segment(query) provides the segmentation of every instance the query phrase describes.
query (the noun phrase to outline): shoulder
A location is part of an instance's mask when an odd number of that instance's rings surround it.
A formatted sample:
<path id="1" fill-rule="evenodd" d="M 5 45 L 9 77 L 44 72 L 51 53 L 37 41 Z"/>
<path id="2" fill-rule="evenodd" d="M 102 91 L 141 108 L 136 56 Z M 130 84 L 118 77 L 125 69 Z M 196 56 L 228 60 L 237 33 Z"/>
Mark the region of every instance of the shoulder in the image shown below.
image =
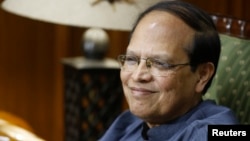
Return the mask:
<path id="1" fill-rule="evenodd" d="M 238 121 L 235 114 L 232 110 L 227 107 L 219 105 L 218 105 L 213 101 L 209 100 L 205 100 L 207 101 L 203 101 L 199 106 L 198 105 L 195 111 L 194 109 L 193 117 L 194 115 L 196 119 L 197 118 L 198 121 L 203 122 L 206 124 L 238 124 Z"/>
<path id="2" fill-rule="evenodd" d="M 209 100 L 205 100 L 207 101 L 203 101 L 192 113 L 191 111 L 192 114 L 188 119 L 186 123 L 187 126 L 184 131 L 183 138 L 188 139 L 194 141 L 200 141 L 208 139 L 206 138 L 208 133 L 208 125 L 219 125 L 223 124 L 228 125 L 238 124 L 239 123 L 233 111 L 230 109 L 226 107 L 219 105 L 218 105 L 213 101 Z"/>
<path id="3" fill-rule="evenodd" d="M 127 110 L 119 115 L 112 124 L 101 139 L 99 140 L 104 141 L 112 141 L 123 140 L 124 138 L 136 136 L 140 131 L 141 130 L 141 126 L 143 122 L 142 120 L 134 116 L 131 112 Z"/>
<path id="4" fill-rule="evenodd" d="M 181 129 L 179 130 L 177 138 L 183 140 L 202 141 L 207 139 L 208 129 L 208 125 L 219 125 L 223 124 L 228 125 L 238 124 L 238 121 L 234 113 L 229 108 L 222 106 L 218 105 L 217 106 L 215 102 L 208 100 L 209 101 L 204 101 L 199 104 L 201 105 L 199 105 L 184 116 L 184 118 L 180 121 L 184 121 L 183 124 Z"/>

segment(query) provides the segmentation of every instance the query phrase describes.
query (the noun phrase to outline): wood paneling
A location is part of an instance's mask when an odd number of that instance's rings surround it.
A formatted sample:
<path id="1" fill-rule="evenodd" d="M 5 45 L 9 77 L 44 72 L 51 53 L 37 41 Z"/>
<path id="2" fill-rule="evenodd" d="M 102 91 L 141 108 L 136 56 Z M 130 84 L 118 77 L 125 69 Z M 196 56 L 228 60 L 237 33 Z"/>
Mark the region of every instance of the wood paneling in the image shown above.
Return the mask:
<path id="1" fill-rule="evenodd" d="M 218 13 L 226 15 L 228 15 L 236 17 L 247 20 L 250 20 L 250 9 L 248 8 L 250 4 L 250 1 L 248 0 L 185 0 L 183 1 L 189 2 L 201 8 L 210 13 Z"/>
<path id="2" fill-rule="evenodd" d="M 13 15 L 2 10 L 0 10 L 0 110 L 8 111 L 26 120 L 34 129 L 37 134 L 49 141 L 63 141 L 64 124 L 63 123 L 63 86 L 64 82 L 62 65 L 60 61 L 65 57 L 72 57 L 82 55 L 81 44 L 81 36 L 85 29 L 76 27 L 71 27 L 40 22 Z M 220 13 L 234 16 L 250 20 L 249 9 L 250 1 L 246 0 L 186 0 L 211 13 Z M 119 54 L 124 52 L 127 44 L 129 32 L 111 31 L 107 31 L 110 36 L 111 43 L 107 56 L 115 58 Z"/>

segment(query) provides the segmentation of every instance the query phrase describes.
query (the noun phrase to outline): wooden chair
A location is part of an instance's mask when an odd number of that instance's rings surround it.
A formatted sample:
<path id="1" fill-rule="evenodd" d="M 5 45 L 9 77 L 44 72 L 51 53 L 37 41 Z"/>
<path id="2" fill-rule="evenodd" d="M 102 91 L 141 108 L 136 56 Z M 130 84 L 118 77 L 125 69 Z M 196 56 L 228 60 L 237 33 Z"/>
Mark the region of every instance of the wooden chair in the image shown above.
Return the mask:
<path id="1" fill-rule="evenodd" d="M 250 39 L 250 22 L 245 20 L 239 19 L 234 17 L 221 15 L 217 14 L 211 14 L 211 16 L 216 26 L 218 31 L 222 34 L 224 34 L 239 38 L 248 39 Z"/>
<path id="2" fill-rule="evenodd" d="M 220 15 L 211 15 L 211 16 L 215 23 L 219 32 L 222 46 L 221 54 L 217 71 L 214 79 L 210 88 L 205 96 L 207 98 L 215 99 L 218 104 L 227 106 L 231 108 L 236 114 L 241 124 L 250 124 L 250 62 L 250 22 L 243 20 L 231 17 Z"/>

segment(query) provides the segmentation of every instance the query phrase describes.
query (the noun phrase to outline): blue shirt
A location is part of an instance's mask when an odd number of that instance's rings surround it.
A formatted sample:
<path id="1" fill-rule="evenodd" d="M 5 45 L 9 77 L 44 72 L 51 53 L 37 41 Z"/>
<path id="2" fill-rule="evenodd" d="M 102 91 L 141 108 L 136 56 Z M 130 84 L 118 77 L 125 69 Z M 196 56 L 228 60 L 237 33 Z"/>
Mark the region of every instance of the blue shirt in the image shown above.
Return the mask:
<path id="1" fill-rule="evenodd" d="M 213 124 L 239 124 L 233 112 L 228 108 L 222 106 L 216 105 L 213 101 L 207 100 L 202 102 L 190 111 L 181 117 L 165 124 L 152 128 L 148 128 L 145 122 L 135 116 L 128 110 L 122 113 L 113 123 L 100 140 L 101 141 L 146 141 L 144 140 L 153 141 L 203 141 L 207 140 L 208 129 L 206 125 Z"/>

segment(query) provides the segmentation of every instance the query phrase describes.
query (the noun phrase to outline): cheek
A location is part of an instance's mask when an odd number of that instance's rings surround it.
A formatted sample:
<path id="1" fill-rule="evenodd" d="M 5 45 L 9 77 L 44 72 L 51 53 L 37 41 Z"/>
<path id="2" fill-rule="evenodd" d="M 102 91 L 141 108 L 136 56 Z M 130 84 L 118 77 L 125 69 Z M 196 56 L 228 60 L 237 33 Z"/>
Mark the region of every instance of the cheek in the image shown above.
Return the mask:
<path id="1" fill-rule="evenodd" d="M 177 80 L 174 76 L 173 78 L 174 75 L 168 75 L 170 76 L 159 78 L 161 79 L 157 79 L 156 83 L 159 90 L 163 92 L 170 91 L 176 87 Z"/>
<path id="2" fill-rule="evenodd" d="M 130 77 L 130 74 L 122 71 L 120 71 L 120 76 L 123 88 L 124 92 L 126 91 L 128 85 L 128 81 Z M 125 94 L 126 94 L 126 93 L 125 92 Z"/>
<path id="3" fill-rule="evenodd" d="M 158 79 L 155 81 L 156 89 L 158 89 L 159 93 L 159 94 L 154 97 L 155 98 L 154 101 L 159 104 L 162 105 L 168 105 L 166 106 L 160 106 L 163 111 L 164 111 L 170 108 L 170 109 L 172 108 L 172 104 L 174 104 L 176 100 L 178 100 L 179 95 L 180 85 L 178 81 L 173 77 L 169 76 L 171 77 L 167 77 Z"/>
<path id="4" fill-rule="evenodd" d="M 124 73 L 123 71 L 120 71 L 120 76 L 122 84 L 126 83 L 128 81 L 129 75 L 128 73 Z"/>
<path id="5" fill-rule="evenodd" d="M 176 77 L 175 83 L 175 87 L 177 91 L 177 94 L 181 95 L 181 97 L 185 99 L 191 97 L 192 97 L 192 95 L 196 93 L 194 93 L 195 83 L 194 74 L 191 72 L 187 72 L 183 71 L 183 73 L 182 73 Z"/>
<path id="6" fill-rule="evenodd" d="M 191 77 L 185 74 L 178 74 L 174 73 L 168 76 L 169 77 L 162 78 L 158 81 L 157 82 L 159 88 L 158 89 L 162 92 L 164 96 L 162 97 L 167 97 L 173 100 L 173 99 L 177 98 L 176 99 L 183 97 L 181 96 L 186 94 L 184 93 L 189 93 L 191 86 L 192 82 L 190 82 L 189 77 Z"/>
<path id="7" fill-rule="evenodd" d="M 174 106 L 179 103 L 179 104 L 182 103 L 182 99 L 186 97 L 185 95 L 187 95 L 187 91 L 190 91 L 185 87 L 187 87 L 185 83 L 186 83 L 183 77 L 179 75 L 171 75 L 171 76 L 164 79 L 162 79 L 158 81 L 157 82 L 159 88 L 158 88 L 161 93 L 159 100 L 164 104 L 165 104 L 167 100 L 169 108 L 172 108 L 170 107 Z"/>

